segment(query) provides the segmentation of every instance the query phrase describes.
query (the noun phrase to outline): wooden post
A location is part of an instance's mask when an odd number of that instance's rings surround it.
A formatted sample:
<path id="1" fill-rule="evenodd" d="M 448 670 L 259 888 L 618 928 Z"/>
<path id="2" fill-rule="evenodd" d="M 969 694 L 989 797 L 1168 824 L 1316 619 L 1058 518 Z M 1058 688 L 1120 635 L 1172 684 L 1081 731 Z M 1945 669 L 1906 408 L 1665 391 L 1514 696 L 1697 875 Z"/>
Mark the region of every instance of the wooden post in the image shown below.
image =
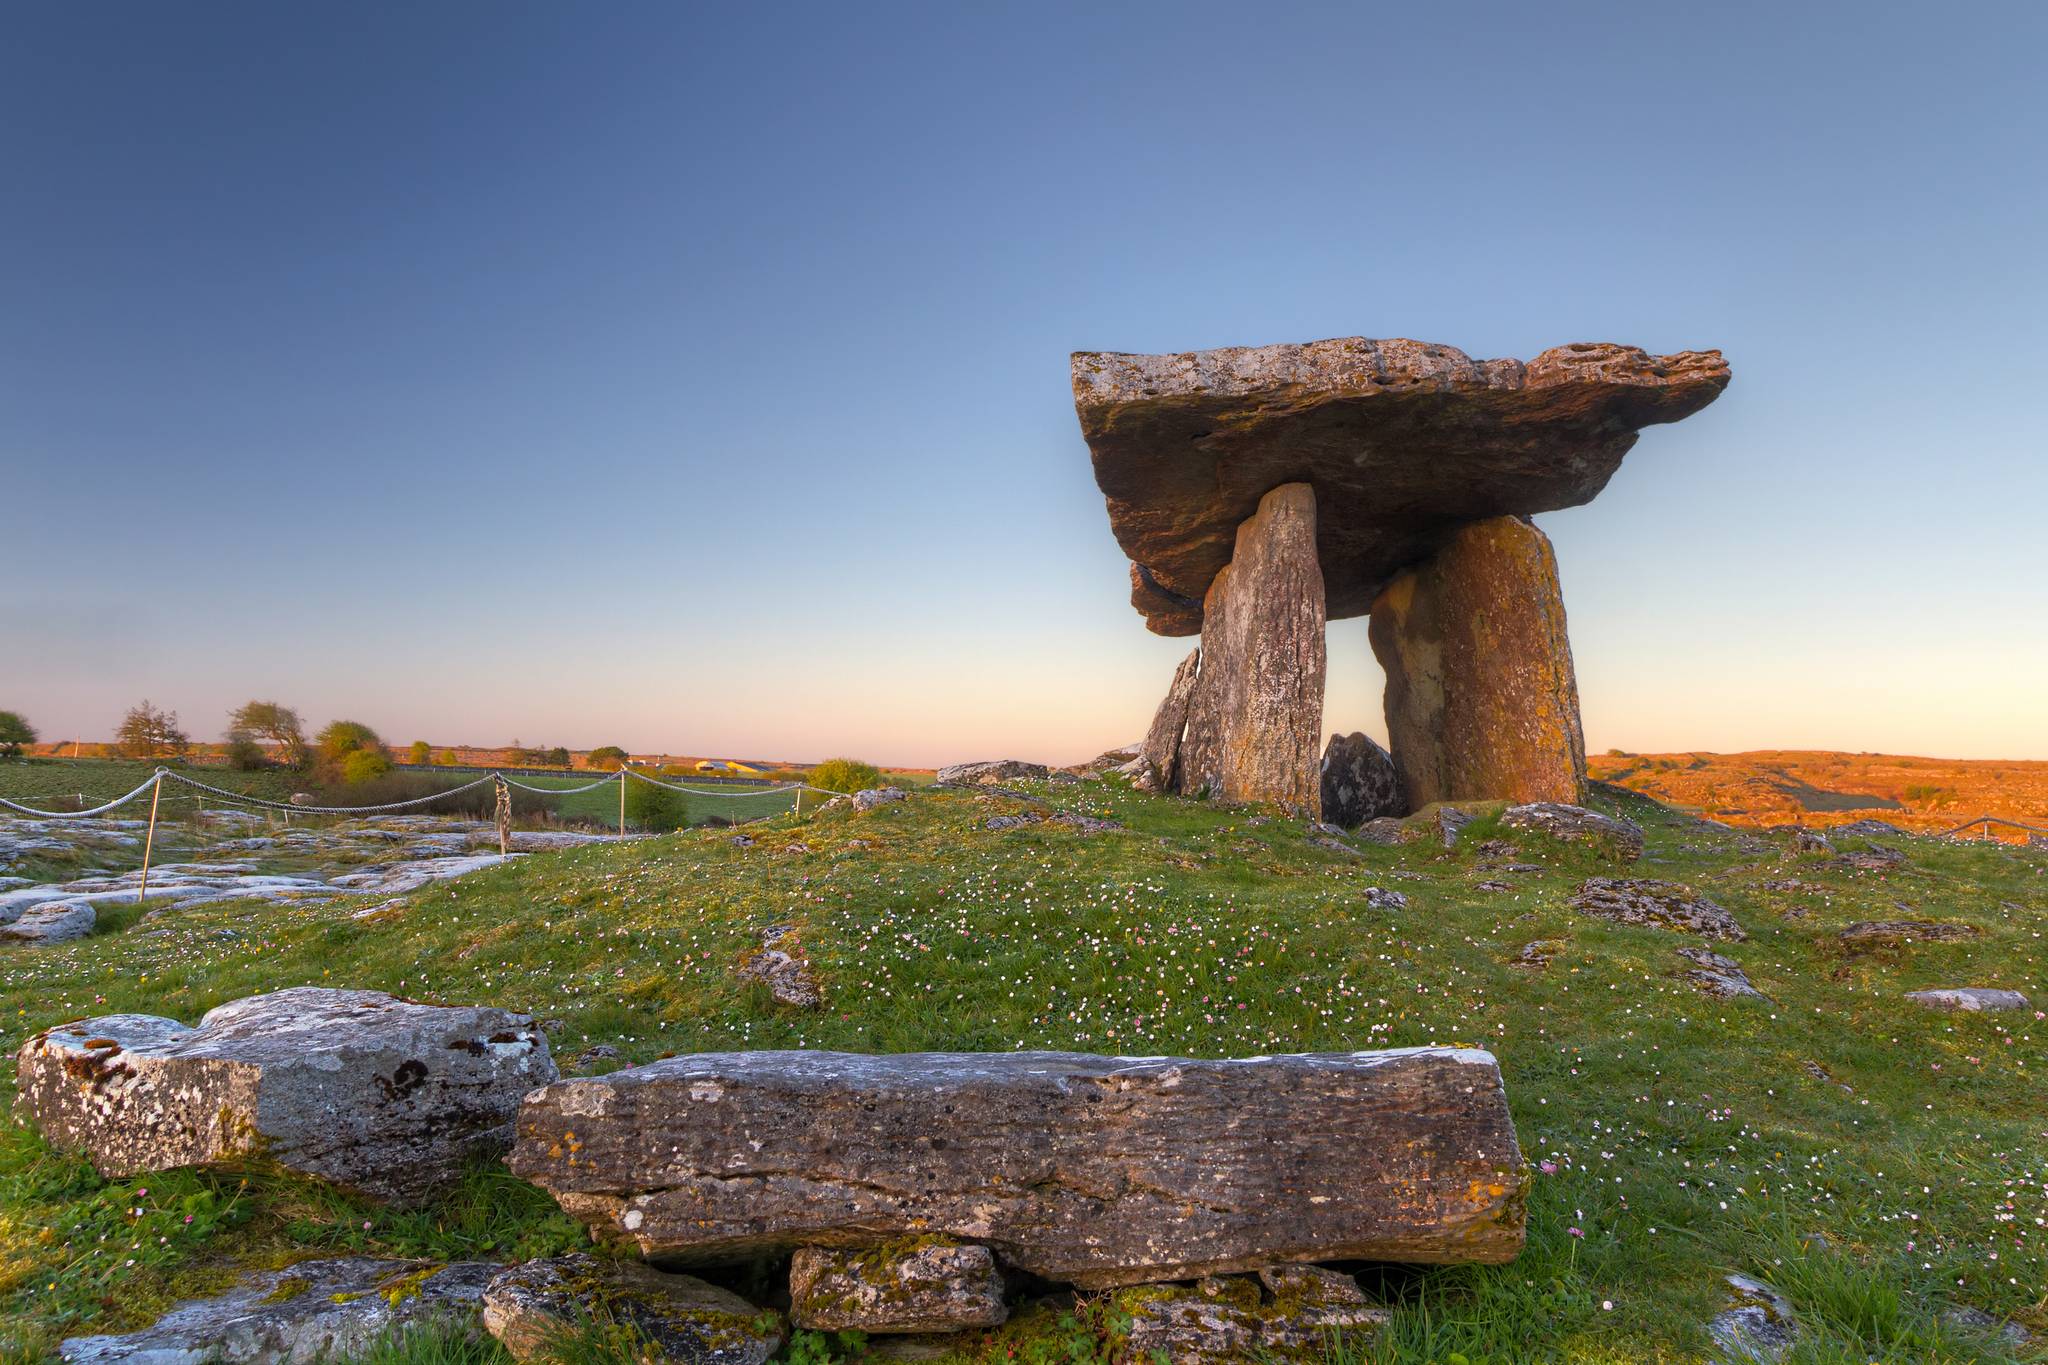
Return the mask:
<path id="1" fill-rule="evenodd" d="M 161 796 L 162 770 L 159 769 L 152 792 L 152 801 L 145 847 L 145 855 L 138 892 L 138 905 L 142 903 L 145 897 L 149 870 L 153 852 L 153 841 L 157 820 L 158 804 Z"/>
<path id="2" fill-rule="evenodd" d="M 500 844 L 501 857 L 509 856 L 509 838 L 511 818 L 511 804 L 510 789 L 503 776 L 496 776 L 496 802 L 495 815 Z"/>
<path id="3" fill-rule="evenodd" d="M 803 787 L 800 783 L 796 785 L 795 813 L 799 818 L 801 814 Z"/>
<path id="4" fill-rule="evenodd" d="M 627 764 L 623 761 L 618 772 L 619 792 L 619 804 L 618 831 L 621 838 L 626 834 L 626 800 Z"/>

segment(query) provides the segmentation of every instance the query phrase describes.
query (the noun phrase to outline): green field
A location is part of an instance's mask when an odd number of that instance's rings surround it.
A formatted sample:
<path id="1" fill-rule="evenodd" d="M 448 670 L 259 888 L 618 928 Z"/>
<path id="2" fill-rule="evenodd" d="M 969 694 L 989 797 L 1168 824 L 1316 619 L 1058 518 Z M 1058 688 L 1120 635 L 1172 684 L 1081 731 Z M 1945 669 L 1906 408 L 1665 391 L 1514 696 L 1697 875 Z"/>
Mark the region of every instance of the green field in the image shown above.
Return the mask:
<path id="1" fill-rule="evenodd" d="M 1596 799 L 1646 825 L 1651 846 L 1627 875 L 1687 881 L 1735 912 L 1750 940 L 1715 946 L 1740 962 L 1768 1001 L 1708 999 L 1682 979 L 1681 936 L 1587 918 L 1567 903 L 1583 877 L 1616 872 L 1591 852 L 1517 832 L 1510 854 L 1482 822 L 1450 852 L 1431 842 L 1339 852 L 1311 843 L 1301 825 L 1090 784 L 1035 783 L 1039 798 L 1126 825 L 1088 838 L 1055 823 L 991 833 L 988 817 L 1030 809 L 1013 798 L 936 790 L 862 816 L 845 807 L 753 825 L 751 846 L 714 829 L 530 857 L 413 895 L 393 914 L 358 922 L 344 906 L 208 905 L 142 926 L 0 960 L 0 1047 L 10 1054 L 33 1031 L 79 1015 L 144 1010 L 189 1019 L 234 997 L 307 982 L 521 1008 L 552 1019 L 559 1057 L 607 1042 L 635 1063 L 695 1049 L 811 1047 L 866 1051 L 1041 1048 L 1212 1056 L 1440 1043 L 1483 1045 L 1498 1054 L 1531 1176 L 1528 1250 L 1507 1267 L 1375 1271 L 1366 1280 L 1396 1311 L 1378 1338 L 1332 1346 L 1329 1359 L 1407 1365 L 1704 1361 L 1729 1270 L 1769 1280 L 1792 1300 L 1807 1331 L 1795 1363 L 2035 1361 L 2048 1317 L 2048 1038 L 2037 1014 L 1941 1015 L 1903 1002 L 1904 991 L 1931 985 L 2015 986 L 2043 1002 L 2048 853 L 1902 837 L 1905 865 L 1880 873 L 1693 821 L 1611 790 Z M 580 1244 L 583 1234 L 540 1195 L 492 1167 L 425 1213 L 393 1214 L 262 1171 L 104 1181 L 17 1125 L 0 1138 L 0 1325 L 9 1359 L 40 1359 L 63 1335 L 140 1326 L 176 1297 L 226 1283 L 236 1269 L 347 1249 L 393 1254 L 518 1256 Z M 1097 1302 L 972 1337 L 959 1360 L 1107 1361 L 1117 1325 Z M 732 970 L 765 923 L 797 925 L 827 994 L 823 1010 L 789 1011 Z M 1835 939 L 1849 922 L 1908 916 L 1974 924 L 1978 940 L 1851 955 Z M 2032 1326 L 2037 1346 L 2022 1349 L 1941 1321 L 1958 1304 Z M 1537 939 L 1557 943 L 1547 968 L 1511 965 Z M 851 1345 L 805 1336 L 792 1349 L 815 1361 Z M 1399 889 L 1406 909 L 1370 909 L 1365 889 Z"/>

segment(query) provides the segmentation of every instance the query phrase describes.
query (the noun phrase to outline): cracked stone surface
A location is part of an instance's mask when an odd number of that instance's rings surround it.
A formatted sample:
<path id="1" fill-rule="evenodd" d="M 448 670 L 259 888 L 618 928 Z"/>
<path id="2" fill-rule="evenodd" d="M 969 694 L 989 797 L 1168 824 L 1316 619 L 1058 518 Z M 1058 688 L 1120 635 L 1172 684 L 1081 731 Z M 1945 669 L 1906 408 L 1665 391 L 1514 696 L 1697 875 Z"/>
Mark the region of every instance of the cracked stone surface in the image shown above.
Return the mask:
<path id="1" fill-rule="evenodd" d="M 1352 1277 L 1316 1266 L 1261 1271 L 1259 1277 L 1207 1277 L 1193 1285 L 1159 1285 L 1123 1290 L 1114 1297 L 1115 1307 L 1129 1319 L 1123 1359 L 1135 1361 L 1167 1360 L 1177 1365 L 1239 1365 L 1246 1361 L 1304 1358 L 1304 1351 L 1319 1357 L 1332 1334 L 1341 1332 L 1353 1345 L 1387 1321 L 1387 1311 L 1369 1304 Z"/>
<path id="2" fill-rule="evenodd" d="M 809 1247 L 796 1251 L 790 1269 L 791 1316 L 797 1326 L 820 1331 L 860 1331 L 872 1334 L 941 1333 L 1001 1325 L 1007 1318 L 1003 1279 L 987 1246 L 928 1244 L 906 1249 L 886 1248 L 870 1251 Z"/>
<path id="3" fill-rule="evenodd" d="M 1082 1287 L 1107 1287 L 1258 1268 L 1272 1263 L 1354 1258 L 1433 1263 L 1507 1261 L 1521 1249 L 1523 1165 L 1494 1057 L 1475 1049 L 1421 1049 L 1207 1061 L 1052 1053 L 853 1055 L 809 1050 L 679 1056 L 595 1079 L 558 1082 L 527 1097 L 509 1164 L 584 1223 L 635 1242 L 643 1255 L 681 1264 L 728 1260 L 807 1245 L 870 1247 L 924 1234 L 987 1245 L 1009 1266 Z"/>
<path id="4" fill-rule="evenodd" d="M 1270 489 L 1297 480 L 1314 486 L 1321 511 L 1316 540 L 1332 620 L 1362 615 L 1393 573 L 1430 555 L 1461 524 L 1493 517 L 1533 514 L 1586 503 L 1605 487 L 1644 426 L 1680 420 L 1710 403 L 1728 384 L 1729 369 L 1717 350 L 1656 356 L 1626 345 L 1583 343 L 1553 348 L 1530 360 L 1475 360 L 1451 345 L 1350 337 L 1305 343 L 1158 355 L 1079 352 L 1070 361 L 1076 410 L 1118 543 L 1132 561 L 1132 601 L 1155 633 L 1186 636 L 1201 630 L 1203 597 L 1232 552 L 1235 531 Z"/>
<path id="5" fill-rule="evenodd" d="M 181 1303 L 150 1327 L 134 1333 L 70 1338 L 60 1345 L 60 1356 L 72 1365 L 305 1365 L 356 1357 L 380 1338 L 440 1319 L 474 1322 L 485 1283 L 502 1268 L 487 1262 L 434 1263 L 353 1257 L 303 1262 L 250 1276 L 223 1296 Z"/>
<path id="6" fill-rule="evenodd" d="M 426 1006 L 375 992 L 299 987 L 231 1002 L 206 1013 L 196 1027 L 150 1015 L 109 1015 L 55 1027 L 28 1040 L 17 1053 L 17 1109 L 58 1149 L 81 1152 L 107 1177 L 231 1163 L 257 1153 L 282 1166 L 399 1206 L 419 1203 L 458 1178 L 471 1155 L 505 1148 L 523 1094 L 558 1077 L 546 1040 L 528 1016 L 496 1008 Z"/>
<path id="7" fill-rule="evenodd" d="M 1711 938 L 1741 941 L 1748 935 L 1728 910 L 1688 886 L 1678 883 L 1647 879 L 1616 879 L 1597 877 L 1582 882 L 1572 903 L 1583 914 L 1623 924 L 1659 928 Z"/>
<path id="8" fill-rule="evenodd" d="M 1559 803 L 1539 802 L 1509 807 L 1501 816 L 1501 825 L 1509 829 L 1536 831 L 1567 842 L 1582 843 L 1605 849 L 1622 861 L 1635 861 L 1646 847 L 1643 829 L 1630 820 L 1608 816 L 1584 807 Z"/>

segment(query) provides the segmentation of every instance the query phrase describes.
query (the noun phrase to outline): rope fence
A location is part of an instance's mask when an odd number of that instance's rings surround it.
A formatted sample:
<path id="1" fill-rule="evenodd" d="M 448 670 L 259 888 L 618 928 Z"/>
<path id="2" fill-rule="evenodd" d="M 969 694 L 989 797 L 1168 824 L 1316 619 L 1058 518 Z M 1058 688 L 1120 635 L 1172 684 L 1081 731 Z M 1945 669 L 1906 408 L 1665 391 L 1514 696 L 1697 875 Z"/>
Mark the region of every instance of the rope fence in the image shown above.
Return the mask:
<path id="1" fill-rule="evenodd" d="M 221 802 L 288 814 L 362 816 L 413 810 L 491 784 L 497 791 L 495 817 L 501 855 L 509 853 L 511 814 L 510 790 L 514 788 L 533 794 L 552 797 L 578 795 L 615 783 L 619 789 L 618 838 L 627 838 L 626 790 L 630 779 L 694 797 L 735 799 L 795 793 L 795 813 L 801 816 L 805 791 L 832 799 L 843 794 L 796 781 L 775 787 L 704 789 L 665 782 L 625 766 L 608 776 L 578 787 L 544 787 L 522 782 L 495 771 L 468 782 L 417 798 L 356 806 L 329 806 L 275 800 L 220 787 L 160 766 L 149 778 L 128 793 L 94 808 L 72 811 L 45 810 L 0 797 L 0 807 L 36 818 L 64 821 L 95 817 L 117 810 L 149 794 L 150 800 L 148 828 L 137 898 L 139 904 L 146 895 L 160 803 L 167 780 L 215 797 Z"/>

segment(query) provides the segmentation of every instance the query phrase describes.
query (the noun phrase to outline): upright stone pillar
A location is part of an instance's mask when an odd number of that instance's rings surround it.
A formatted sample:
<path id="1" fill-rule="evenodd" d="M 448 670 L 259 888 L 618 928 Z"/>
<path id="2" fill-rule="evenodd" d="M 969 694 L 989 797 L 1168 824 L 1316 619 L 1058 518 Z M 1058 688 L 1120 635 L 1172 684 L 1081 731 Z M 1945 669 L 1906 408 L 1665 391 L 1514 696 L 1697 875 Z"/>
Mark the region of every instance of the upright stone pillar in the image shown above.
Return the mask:
<path id="1" fill-rule="evenodd" d="M 1256 513 L 1238 526 L 1232 561 L 1217 574 L 1205 596 L 1199 668 L 1179 757 L 1178 789 L 1232 803 L 1273 802 L 1294 813 L 1320 817 L 1319 761 L 1326 664 L 1324 581 L 1316 550 L 1317 495 L 1308 483 L 1291 483 L 1273 489 L 1260 499 Z"/>
<path id="2" fill-rule="evenodd" d="M 1386 674 L 1386 708 L 1392 752 L 1410 808 L 1461 798 L 1581 803 L 1585 784 L 1585 756 L 1578 697 L 1554 555 L 1547 537 L 1532 524 L 1515 516 L 1465 524 L 1430 558 L 1395 577 L 1372 604 L 1370 644 Z"/>

